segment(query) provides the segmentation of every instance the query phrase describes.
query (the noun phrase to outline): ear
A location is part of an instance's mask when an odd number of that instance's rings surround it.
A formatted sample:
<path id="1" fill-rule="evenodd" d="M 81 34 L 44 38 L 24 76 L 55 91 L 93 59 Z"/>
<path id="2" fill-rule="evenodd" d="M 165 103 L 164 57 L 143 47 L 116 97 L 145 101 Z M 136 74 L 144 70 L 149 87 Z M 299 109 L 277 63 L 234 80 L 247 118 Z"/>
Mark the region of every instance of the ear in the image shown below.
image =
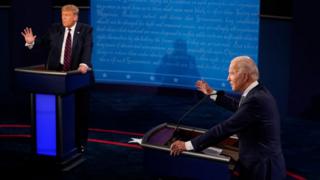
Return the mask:
<path id="1" fill-rule="evenodd" d="M 78 19 L 78 15 L 77 15 L 75 16 L 74 17 L 74 21 L 76 21 L 77 23 Z"/>
<path id="2" fill-rule="evenodd" d="M 248 82 L 250 77 L 249 78 L 249 74 L 245 72 L 243 73 L 242 74 L 242 78 L 243 82 Z"/>

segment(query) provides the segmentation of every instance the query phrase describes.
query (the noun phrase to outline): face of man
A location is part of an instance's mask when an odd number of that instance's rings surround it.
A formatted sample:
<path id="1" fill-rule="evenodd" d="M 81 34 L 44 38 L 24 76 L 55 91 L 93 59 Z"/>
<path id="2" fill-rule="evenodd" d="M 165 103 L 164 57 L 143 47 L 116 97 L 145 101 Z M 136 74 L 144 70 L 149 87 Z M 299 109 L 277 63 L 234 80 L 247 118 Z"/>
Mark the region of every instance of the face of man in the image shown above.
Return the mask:
<path id="1" fill-rule="evenodd" d="M 229 67 L 229 71 L 228 80 L 231 86 L 233 91 L 238 92 L 243 92 L 245 89 L 246 81 L 245 74 L 238 71 L 237 61 L 232 61 Z"/>
<path id="2" fill-rule="evenodd" d="M 75 15 L 73 11 L 62 11 L 61 13 L 61 17 L 63 26 L 69 28 L 73 26 L 77 21 L 78 20 L 78 16 L 76 14 Z"/>

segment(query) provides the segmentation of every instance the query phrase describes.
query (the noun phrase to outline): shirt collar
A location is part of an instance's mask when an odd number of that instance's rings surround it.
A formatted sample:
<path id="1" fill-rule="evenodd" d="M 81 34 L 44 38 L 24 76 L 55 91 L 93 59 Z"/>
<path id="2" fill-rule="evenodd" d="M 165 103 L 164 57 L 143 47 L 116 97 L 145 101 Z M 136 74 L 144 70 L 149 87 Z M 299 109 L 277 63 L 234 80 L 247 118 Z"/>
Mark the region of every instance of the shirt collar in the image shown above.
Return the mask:
<path id="1" fill-rule="evenodd" d="M 259 84 L 258 81 L 255 81 L 251 83 L 245 90 L 242 95 L 243 96 L 245 97 L 251 90 Z"/>
<path id="2" fill-rule="evenodd" d="M 70 33 L 71 31 L 71 33 L 74 32 L 75 28 L 77 24 L 76 22 L 71 28 L 65 27 L 65 32 L 68 32 L 68 29 L 71 29 Z"/>

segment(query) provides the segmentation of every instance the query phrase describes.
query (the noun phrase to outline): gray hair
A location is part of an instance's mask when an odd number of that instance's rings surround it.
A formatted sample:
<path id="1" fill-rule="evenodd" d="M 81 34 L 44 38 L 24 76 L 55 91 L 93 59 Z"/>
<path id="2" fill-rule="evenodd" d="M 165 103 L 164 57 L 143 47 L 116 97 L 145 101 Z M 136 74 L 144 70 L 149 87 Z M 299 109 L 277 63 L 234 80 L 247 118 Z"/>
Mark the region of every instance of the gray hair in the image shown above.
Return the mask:
<path id="1" fill-rule="evenodd" d="M 241 73 L 248 73 L 252 79 L 253 80 L 255 81 L 259 79 L 259 71 L 257 66 L 251 57 L 247 56 L 237 56 L 231 61 L 235 61 L 237 64 L 237 70 Z"/>

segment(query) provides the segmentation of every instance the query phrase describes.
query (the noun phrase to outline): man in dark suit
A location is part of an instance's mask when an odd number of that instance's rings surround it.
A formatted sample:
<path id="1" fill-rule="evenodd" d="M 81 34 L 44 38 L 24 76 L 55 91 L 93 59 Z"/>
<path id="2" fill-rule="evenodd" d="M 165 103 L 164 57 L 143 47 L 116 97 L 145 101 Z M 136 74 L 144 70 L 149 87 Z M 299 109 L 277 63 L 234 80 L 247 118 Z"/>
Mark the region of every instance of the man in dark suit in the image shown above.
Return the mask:
<path id="1" fill-rule="evenodd" d="M 285 179 L 285 162 L 282 153 L 280 135 L 280 120 L 276 102 L 268 90 L 258 82 L 259 74 L 257 66 L 251 58 L 247 56 L 240 56 L 233 59 L 230 64 L 228 79 L 233 91 L 243 94 L 240 100 L 228 96 L 222 91 L 216 91 L 205 82 L 201 80 L 196 82 L 196 86 L 198 90 L 207 95 L 216 103 L 234 112 L 234 114 L 226 120 L 214 126 L 205 133 L 186 142 L 180 141 L 175 141 L 171 146 L 171 155 L 175 156 L 186 150 L 191 150 L 200 151 L 236 133 L 239 138 L 239 160 L 237 165 L 237 169 L 240 174 L 239 179 L 248 180 L 278 180 Z"/>
<path id="2" fill-rule="evenodd" d="M 25 45 L 30 49 L 40 47 L 48 48 L 48 56 L 46 66 L 48 70 L 64 71 L 77 70 L 84 74 L 92 67 L 91 60 L 91 55 L 93 43 L 92 42 L 92 26 L 78 22 L 78 18 L 79 10 L 77 6 L 70 4 L 62 7 L 61 12 L 61 17 L 62 23 L 52 25 L 44 36 L 39 38 L 35 35 L 33 35 L 32 28 L 25 28 L 23 32 L 21 33 L 25 40 Z M 84 89 L 77 92 L 75 97 L 77 114 L 76 115 L 76 142 L 81 152 L 83 152 L 87 137 L 89 93 L 88 89 Z"/>

